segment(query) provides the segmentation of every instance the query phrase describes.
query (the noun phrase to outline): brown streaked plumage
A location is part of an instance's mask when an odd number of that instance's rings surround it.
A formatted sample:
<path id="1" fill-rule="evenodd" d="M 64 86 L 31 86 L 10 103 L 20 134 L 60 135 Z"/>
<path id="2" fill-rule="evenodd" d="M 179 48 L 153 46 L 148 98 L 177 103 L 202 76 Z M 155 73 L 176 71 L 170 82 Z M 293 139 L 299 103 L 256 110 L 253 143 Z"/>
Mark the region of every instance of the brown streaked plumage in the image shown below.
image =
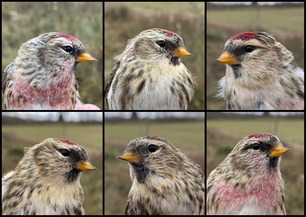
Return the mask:
<path id="1" fill-rule="evenodd" d="M 135 139 L 130 142 L 125 150 L 118 158 L 129 162 L 130 166 L 130 173 L 132 184 L 128 197 L 125 214 L 130 215 L 189 215 L 193 214 L 197 215 L 204 214 L 204 179 L 203 174 L 199 166 L 189 159 L 172 144 L 165 139 L 155 136 L 146 136 Z"/>
<path id="2" fill-rule="evenodd" d="M 122 53 L 114 58 L 114 67 L 111 73 L 105 88 L 105 96 L 110 110 L 121 110 L 125 109 L 130 110 L 151 110 L 162 109 L 186 110 L 194 94 L 195 82 L 192 75 L 180 60 L 180 57 L 191 55 L 185 48 L 182 38 L 177 34 L 171 31 L 157 28 L 153 28 L 144 31 L 128 41 L 126 48 Z"/>
<path id="3" fill-rule="evenodd" d="M 218 95 L 226 100 L 226 106 L 228 110 L 304 110 L 304 73 L 302 69 L 296 66 L 293 62 L 294 58 L 293 54 L 270 34 L 265 32 L 244 32 L 235 35 L 228 39 L 224 47 L 224 51 L 216 61 L 226 64 L 226 75 L 219 82 L 220 91 Z"/>
<path id="4" fill-rule="evenodd" d="M 82 171 L 96 169 L 89 163 L 87 153 L 82 147 L 75 143 L 67 140 L 48 138 L 38 144 L 26 149 L 24 156 L 20 161 L 15 169 L 2 177 L 2 215 L 78 215 L 85 214 L 83 206 L 84 198 L 83 191 L 80 182 L 80 176 Z"/>

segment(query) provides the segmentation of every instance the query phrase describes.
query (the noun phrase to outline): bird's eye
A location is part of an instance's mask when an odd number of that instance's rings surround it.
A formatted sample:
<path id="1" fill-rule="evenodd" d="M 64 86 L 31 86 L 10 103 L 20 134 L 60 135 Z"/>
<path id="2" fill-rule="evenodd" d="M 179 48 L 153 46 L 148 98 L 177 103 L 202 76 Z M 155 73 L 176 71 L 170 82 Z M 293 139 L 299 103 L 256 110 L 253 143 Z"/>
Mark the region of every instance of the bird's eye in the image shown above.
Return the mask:
<path id="1" fill-rule="evenodd" d="M 253 51 L 255 48 L 255 47 L 251 45 L 247 45 L 245 48 L 245 51 L 249 53 Z"/>
<path id="2" fill-rule="evenodd" d="M 161 40 L 160 41 L 156 41 L 156 45 L 157 44 L 161 47 L 165 47 L 165 41 Z"/>
<path id="3" fill-rule="evenodd" d="M 69 45 L 67 46 L 63 46 L 62 48 L 65 52 L 70 53 L 74 52 L 73 51 L 73 47 Z"/>
<path id="4" fill-rule="evenodd" d="M 155 152 L 158 148 L 158 146 L 153 144 L 151 144 L 148 146 L 148 150 L 151 152 Z"/>
<path id="5" fill-rule="evenodd" d="M 69 150 L 65 149 L 59 149 L 59 151 L 62 155 L 66 157 L 67 156 L 69 156 L 70 152 Z"/>
<path id="6" fill-rule="evenodd" d="M 260 146 L 259 143 L 255 143 L 252 145 L 252 149 L 255 150 L 259 150 Z"/>

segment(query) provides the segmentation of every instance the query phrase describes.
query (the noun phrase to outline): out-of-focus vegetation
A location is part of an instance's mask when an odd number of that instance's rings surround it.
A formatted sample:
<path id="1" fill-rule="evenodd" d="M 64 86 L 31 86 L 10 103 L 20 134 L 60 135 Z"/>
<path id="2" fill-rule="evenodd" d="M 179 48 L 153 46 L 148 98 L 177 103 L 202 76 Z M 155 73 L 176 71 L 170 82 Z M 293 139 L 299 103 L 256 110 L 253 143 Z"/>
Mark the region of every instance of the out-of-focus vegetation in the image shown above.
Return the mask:
<path id="1" fill-rule="evenodd" d="M 304 119 L 287 119 L 271 117 L 267 118 L 253 119 L 248 118 L 231 120 L 232 119 L 207 119 L 207 177 L 213 169 L 218 166 L 231 151 L 239 141 L 248 135 L 259 133 L 272 133 L 276 135 L 284 145 L 290 148 L 290 151 L 284 154 L 280 166 L 282 176 L 285 182 L 285 203 L 287 214 L 292 215 L 304 215 Z"/>
<path id="2" fill-rule="evenodd" d="M 110 123 L 106 121 L 105 128 L 105 215 L 124 214 L 125 207 L 129 190 L 130 190 L 131 184 L 128 162 L 115 158 L 122 152 L 123 152 L 129 142 L 134 139 L 142 136 L 151 135 L 156 135 L 164 138 L 168 140 L 184 153 L 188 157 L 200 165 L 204 172 L 204 121 L 180 122 L 177 121 L 173 122 L 157 122 L 150 120 L 146 121 L 138 121 Z"/>
<path id="3" fill-rule="evenodd" d="M 126 46 L 127 40 L 134 37 L 144 30 L 152 28 L 161 28 L 168 29 L 177 33 L 183 38 L 187 50 L 194 56 L 190 56 L 181 58 L 182 61 L 191 73 L 195 75 L 197 79 L 197 89 L 194 97 L 188 109 L 204 109 L 204 37 L 204 2 L 128 2 L 106 2 L 105 7 L 105 86 L 113 66 L 113 58 L 123 52 Z"/>
<path id="4" fill-rule="evenodd" d="M 288 49 L 293 52 L 296 64 L 300 67 L 304 69 L 304 5 L 298 6 L 288 6 L 284 7 L 260 6 L 239 7 L 213 8 L 207 6 L 207 78 L 207 110 L 225 110 L 225 100 L 216 98 L 218 92 L 217 81 L 221 79 L 225 74 L 225 65 L 218 63 L 215 61 L 222 52 L 227 39 L 240 32 L 249 31 L 264 31 L 274 35 L 276 39 L 284 45 Z"/>
<path id="5" fill-rule="evenodd" d="M 81 40 L 88 52 L 97 59 L 97 62 L 92 62 L 80 63 L 76 68 L 76 75 L 80 81 L 80 92 L 81 100 L 85 103 L 90 103 L 102 108 L 102 48 L 102 21 L 102 2 L 2 2 L 2 72 L 9 63 L 12 62 L 17 55 L 18 50 L 21 44 L 43 33 L 50 32 L 63 32 L 74 36 Z"/>
<path id="6" fill-rule="evenodd" d="M 81 179 L 81 182 L 84 193 L 85 203 L 84 205 L 86 214 L 95 215 L 102 215 L 102 193 L 103 179 L 102 174 L 103 166 L 102 159 L 103 161 L 102 144 L 102 123 L 100 124 L 92 124 L 88 125 L 84 124 L 39 124 L 17 125 L 2 125 L 2 176 L 6 173 L 14 169 L 19 161 L 23 157 L 24 147 L 32 146 L 39 143 L 47 138 L 63 138 L 78 143 L 87 151 L 90 161 L 98 169 L 93 171 L 83 172 Z"/>

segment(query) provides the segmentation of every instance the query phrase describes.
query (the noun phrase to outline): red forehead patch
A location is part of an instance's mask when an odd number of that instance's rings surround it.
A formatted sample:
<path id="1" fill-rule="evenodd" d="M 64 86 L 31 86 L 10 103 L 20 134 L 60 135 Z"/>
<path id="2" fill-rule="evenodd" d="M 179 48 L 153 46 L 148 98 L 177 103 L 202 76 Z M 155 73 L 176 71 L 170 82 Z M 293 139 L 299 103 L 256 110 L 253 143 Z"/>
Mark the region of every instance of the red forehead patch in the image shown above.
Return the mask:
<path id="1" fill-rule="evenodd" d="M 239 33 L 235 35 L 230 38 L 231 40 L 235 40 L 239 39 L 245 41 L 252 39 L 256 38 L 255 37 L 256 32 L 255 34 L 255 32 L 241 32 L 243 33 Z"/>
<path id="2" fill-rule="evenodd" d="M 76 38 L 75 37 L 65 33 L 60 33 L 60 35 L 58 36 L 63 37 L 71 41 L 75 41 L 78 39 Z"/>
<path id="3" fill-rule="evenodd" d="M 70 141 L 62 139 L 57 139 L 60 141 L 66 144 L 71 145 L 79 145 L 77 143 Z"/>
<path id="4" fill-rule="evenodd" d="M 169 30 L 164 30 L 164 33 L 168 35 L 169 36 L 175 35 L 175 33 Z"/>
<path id="5" fill-rule="evenodd" d="M 249 139 L 253 138 L 258 139 L 264 139 L 268 137 L 272 136 L 272 134 L 268 133 L 264 134 L 257 134 L 249 135 L 248 138 Z"/>

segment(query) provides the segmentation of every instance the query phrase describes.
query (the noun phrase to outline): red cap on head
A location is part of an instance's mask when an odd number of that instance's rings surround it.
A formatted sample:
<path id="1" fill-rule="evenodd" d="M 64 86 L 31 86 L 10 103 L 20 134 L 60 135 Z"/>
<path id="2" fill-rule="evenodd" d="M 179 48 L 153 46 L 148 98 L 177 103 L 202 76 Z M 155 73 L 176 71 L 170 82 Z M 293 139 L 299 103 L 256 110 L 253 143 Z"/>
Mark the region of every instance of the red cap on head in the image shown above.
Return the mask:
<path id="1" fill-rule="evenodd" d="M 266 134 L 256 134 L 250 135 L 249 134 L 248 139 L 252 138 L 259 139 L 264 139 L 264 138 L 272 136 L 272 134 L 268 133 L 264 133 Z"/>
<path id="2" fill-rule="evenodd" d="M 239 33 L 231 37 L 230 40 L 235 40 L 239 39 L 245 41 L 252 39 L 256 38 L 255 37 L 256 32 L 241 32 L 243 33 Z"/>
<path id="3" fill-rule="evenodd" d="M 66 144 L 71 145 L 79 145 L 77 143 L 63 139 L 57 139 L 60 141 Z"/>
<path id="4" fill-rule="evenodd" d="M 169 30 L 164 30 L 164 33 L 168 35 L 168 36 L 175 35 L 175 33 Z"/>
<path id="5" fill-rule="evenodd" d="M 76 38 L 75 37 L 65 33 L 60 33 L 60 35 L 58 36 L 66 38 L 71 41 L 75 41 L 78 39 Z"/>

